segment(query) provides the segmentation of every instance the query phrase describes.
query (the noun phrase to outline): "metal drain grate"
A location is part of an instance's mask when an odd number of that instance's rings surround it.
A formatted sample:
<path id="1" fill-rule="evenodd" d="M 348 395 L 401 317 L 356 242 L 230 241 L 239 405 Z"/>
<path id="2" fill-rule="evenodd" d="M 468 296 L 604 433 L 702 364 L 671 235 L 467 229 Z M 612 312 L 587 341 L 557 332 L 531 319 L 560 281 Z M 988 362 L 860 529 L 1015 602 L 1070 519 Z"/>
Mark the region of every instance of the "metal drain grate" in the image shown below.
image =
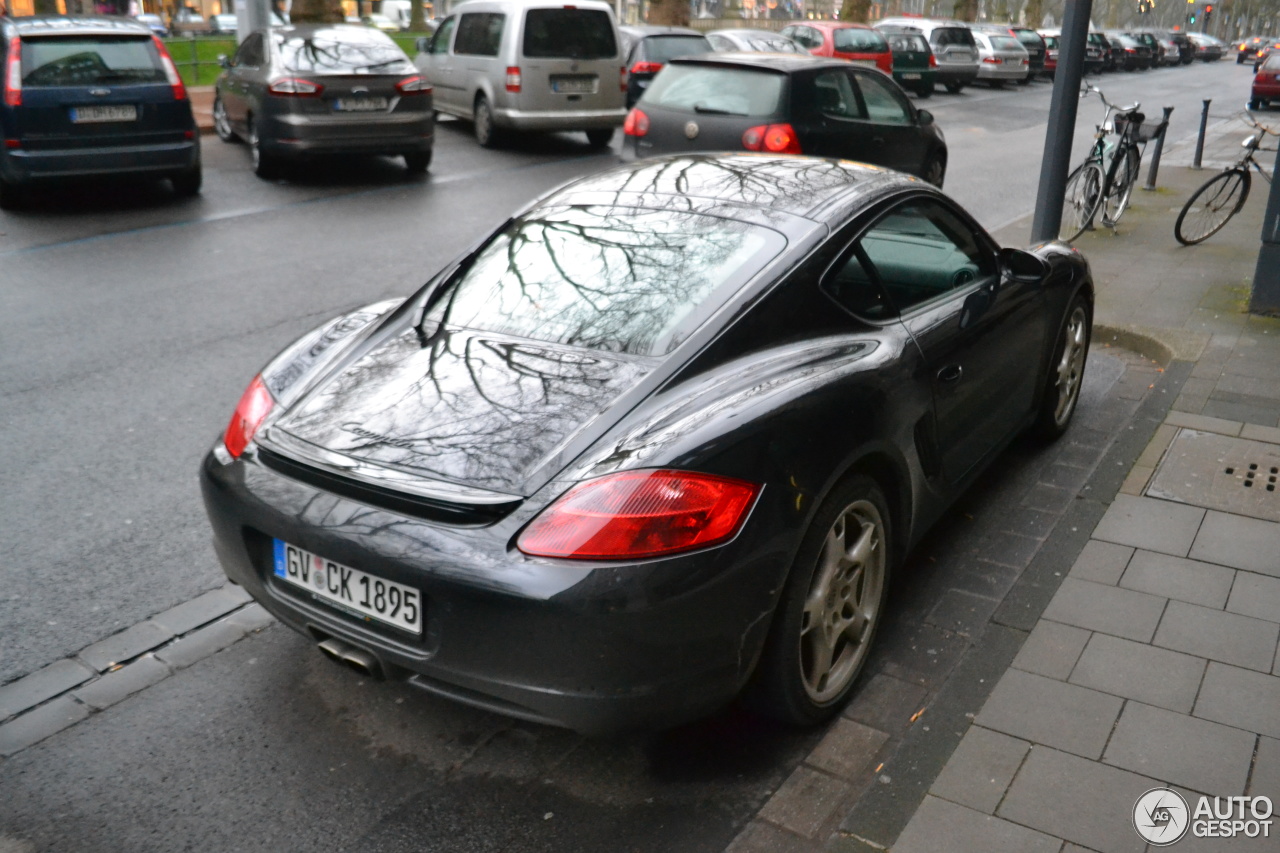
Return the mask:
<path id="1" fill-rule="evenodd" d="M 1178 432 L 1159 465 L 1146 490 L 1147 495 L 1227 512 L 1280 522 L 1280 445 L 1183 429 Z"/>
<path id="2" fill-rule="evenodd" d="M 1244 487 L 1249 488 L 1254 486 L 1255 480 L 1261 484 L 1261 476 L 1267 476 L 1265 488 L 1266 492 L 1274 492 L 1276 488 L 1277 476 L 1280 472 L 1280 467 L 1274 466 L 1264 470 L 1258 463 L 1249 463 L 1247 470 L 1242 472 L 1243 476 L 1240 480 Z M 1236 475 L 1236 469 L 1230 466 L 1224 469 L 1224 473 L 1228 475 Z"/>

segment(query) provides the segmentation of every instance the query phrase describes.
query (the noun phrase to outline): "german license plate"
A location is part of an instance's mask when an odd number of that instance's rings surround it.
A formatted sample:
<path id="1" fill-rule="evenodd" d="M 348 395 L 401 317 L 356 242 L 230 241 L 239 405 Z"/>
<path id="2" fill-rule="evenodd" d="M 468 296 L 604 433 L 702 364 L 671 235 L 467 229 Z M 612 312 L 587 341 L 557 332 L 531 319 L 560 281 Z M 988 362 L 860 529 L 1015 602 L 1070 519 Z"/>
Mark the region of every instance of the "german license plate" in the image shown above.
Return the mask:
<path id="1" fill-rule="evenodd" d="M 556 77 L 552 76 L 551 81 L 552 92 L 568 94 L 594 94 L 597 78 L 592 76 L 582 77 Z"/>
<path id="2" fill-rule="evenodd" d="M 274 575 L 282 581 L 305 590 L 321 600 L 352 612 L 416 634 L 421 634 L 422 611 L 420 594 L 417 590 L 331 561 L 277 539 L 274 543 Z"/>
<path id="3" fill-rule="evenodd" d="M 137 105 L 88 106 L 71 108 L 71 119 L 73 123 L 94 123 L 132 121 L 137 121 Z"/>
<path id="4" fill-rule="evenodd" d="M 902 78 L 908 80 L 917 80 L 921 79 L 921 74 L 917 73 L 903 73 Z"/>
<path id="5" fill-rule="evenodd" d="M 874 68 L 878 67 L 876 60 L 858 59 L 849 60 L 851 64 Z"/>
<path id="6" fill-rule="evenodd" d="M 388 99 L 384 97 L 353 97 L 334 99 L 334 109 L 338 111 L 354 112 L 382 111 L 388 107 Z"/>

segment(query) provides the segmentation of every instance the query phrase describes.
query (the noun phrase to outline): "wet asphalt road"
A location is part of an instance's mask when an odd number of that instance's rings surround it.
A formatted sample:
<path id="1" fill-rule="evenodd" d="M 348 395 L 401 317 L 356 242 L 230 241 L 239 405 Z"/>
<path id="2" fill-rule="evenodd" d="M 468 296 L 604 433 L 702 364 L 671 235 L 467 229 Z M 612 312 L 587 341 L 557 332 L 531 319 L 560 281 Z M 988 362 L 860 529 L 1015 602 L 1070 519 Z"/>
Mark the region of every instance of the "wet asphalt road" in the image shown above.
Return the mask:
<path id="1" fill-rule="evenodd" d="M 1 684 L 220 584 L 195 486 L 197 462 L 222 428 L 245 383 L 274 351 L 326 318 L 365 303 L 406 293 L 521 204 L 563 181 L 614 162 L 575 136 L 548 137 L 493 153 L 476 148 L 462 123 L 442 123 L 432 175 L 410 181 L 392 160 L 334 166 L 275 185 L 252 177 L 245 149 L 205 138 L 206 190 L 199 200 L 173 200 L 165 187 L 68 189 L 24 213 L 0 215 L 0 434 L 8 454 L 0 475 Z M 275 626 L 0 765 L 0 838 L 28 839 L 49 850 L 313 849 L 444 850 L 720 850 L 806 752 L 817 735 L 783 732 L 734 712 L 670 734 L 600 743 L 458 707 L 396 685 L 372 685 L 324 660 L 300 637 Z M 1050 87 L 940 93 L 922 104 L 935 113 L 952 147 L 947 189 L 992 229 L 1031 211 Z M 1101 83 L 1114 101 L 1142 99 L 1149 114 L 1176 103 L 1172 142 L 1194 131 L 1202 96 L 1232 111 L 1246 99 L 1250 73 L 1225 61 L 1216 66 L 1104 77 Z M 1096 99 L 1082 103 L 1075 160 L 1102 110 Z"/>

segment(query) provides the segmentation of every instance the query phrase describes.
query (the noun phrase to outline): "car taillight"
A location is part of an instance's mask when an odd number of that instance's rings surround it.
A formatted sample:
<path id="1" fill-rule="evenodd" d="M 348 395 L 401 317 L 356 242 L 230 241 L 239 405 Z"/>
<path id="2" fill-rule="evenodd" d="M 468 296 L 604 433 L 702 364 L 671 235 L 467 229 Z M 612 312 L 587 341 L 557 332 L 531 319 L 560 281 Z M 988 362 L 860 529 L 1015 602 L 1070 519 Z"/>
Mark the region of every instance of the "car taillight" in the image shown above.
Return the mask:
<path id="1" fill-rule="evenodd" d="M 990 64 L 1002 64 L 1002 59 L 999 57 L 983 57 L 982 62 Z"/>
<path id="2" fill-rule="evenodd" d="M 174 99 L 179 101 L 188 99 L 184 84 L 171 57 L 162 41 L 153 34 L 152 38 L 156 47 L 168 82 L 172 89 Z"/>
<path id="3" fill-rule="evenodd" d="M 1020 61 L 1022 65 L 1029 65 L 1029 58 L 1024 58 Z"/>
<path id="4" fill-rule="evenodd" d="M 673 470 L 648 470 L 616 473 L 576 485 L 550 505 L 521 533 L 516 546 L 530 556 L 578 559 L 631 559 L 666 555 L 719 544 L 735 536 L 759 492 L 759 486 L 743 481 L 706 474 Z"/>
<path id="5" fill-rule="evenodd" d="M 294 78 L 290 77 L 276 80 L 269 85 L 267 90 L 270 94 L 293 97 L 318 97 L 324 89 L 323 85 L 301 78 Z"/>
<path id="6" fill-rule="evenodd" d="M 4 101 L 7 106 L 21 106 L 22 102 L 21 68 L 20 63 L 21 40 L 17 35 L 10 39 L 8 50 L 7 65 L 4 78 Z"/>
<path id="7" fill-rule="evenodd" d="M 929 59 L 929 68 L 937 68 L 938 64 L 935 55 L 930 54 Z"/>
<path id="8" fill-rule="evenodd" d="M 505 88 L 508 93 L 520 93 L 522 88 L 522 75 L 519 67 L 512 66 L 506 68 Z"/>
<path id="9" fill-rule="evenodd" d="M 801 154 L 802 152 L 797 135 L 792 126 L 788 124 L 775 124 L 764 126 L 758 126 L 750 128 L 743 134 L 742 143 L 746 150 L 776 153 Z"/>
<path id="10" fill-rule="evenodd" d="M 630 69 L 630 74 L 656 74 L 665 66 L 661 63 L 643 61 L 637 62 Z"/>
<path id="11" fill-rule="evenodd" d="M 233 458 L 238 458 L 252 440 L 259 427 L 276 403 L 259 375 L 255 377 L 243 394 L 232 416 L 223 438 L 225 447 Z"/>
<path id="12" fill-rule="evenodd" d="M 1138 50 L 1130 48 L 1126 48 L 1125 51 L 1129 54 L 1136 54 Z"/>
<path id="13" fill-rule="evenodd" d="M 400 81 L 396 84 L 396 88 L 402 95 L 422 95 L 433 93 L 433 88 L 426 78 L 421 76 L 413 76 Z"/>
<path id="14" fill-rule="evenodd" d="M 628 88 L 628 72 L 626 67 L 622 66 L 620 69 L 619 82 L 621 91 L 625 93 Z"/>
<path id="15" fill-rule="evenodd" d="M 647 115 L 638 108 L 632 108 L 625 119 L 624 126 L 624 132 L 625 136 L 641 137 L 645 136 L 649 129 L 650 121 Z"/>

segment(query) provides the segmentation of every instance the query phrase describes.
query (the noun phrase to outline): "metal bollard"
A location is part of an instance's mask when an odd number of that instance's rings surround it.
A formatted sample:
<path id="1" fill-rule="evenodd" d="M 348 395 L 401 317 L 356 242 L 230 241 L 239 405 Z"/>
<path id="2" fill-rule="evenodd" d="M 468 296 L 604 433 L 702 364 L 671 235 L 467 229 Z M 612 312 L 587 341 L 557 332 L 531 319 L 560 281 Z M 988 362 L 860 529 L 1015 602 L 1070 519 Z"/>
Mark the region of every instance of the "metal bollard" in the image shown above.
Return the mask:
<path id="1" fill-rule="evenodd" d="M 1196 170 L 1201 169 L 1201 165 L 1209 110 L 1211 99 L 1204 99 L 1203 106 L 1192 168 Z"/>
<path id="2" fill-rule="evenodd" d="M 1170 116 L 1173 111 L 1174 107 L 1163 107 L 1163 113 L 1162 126 L 1160 132 L 1154 141 L 1154 146 L 1146 184 L 1143 188 L 1149 191 L 1155 190 L 1157 175 Z"/>

